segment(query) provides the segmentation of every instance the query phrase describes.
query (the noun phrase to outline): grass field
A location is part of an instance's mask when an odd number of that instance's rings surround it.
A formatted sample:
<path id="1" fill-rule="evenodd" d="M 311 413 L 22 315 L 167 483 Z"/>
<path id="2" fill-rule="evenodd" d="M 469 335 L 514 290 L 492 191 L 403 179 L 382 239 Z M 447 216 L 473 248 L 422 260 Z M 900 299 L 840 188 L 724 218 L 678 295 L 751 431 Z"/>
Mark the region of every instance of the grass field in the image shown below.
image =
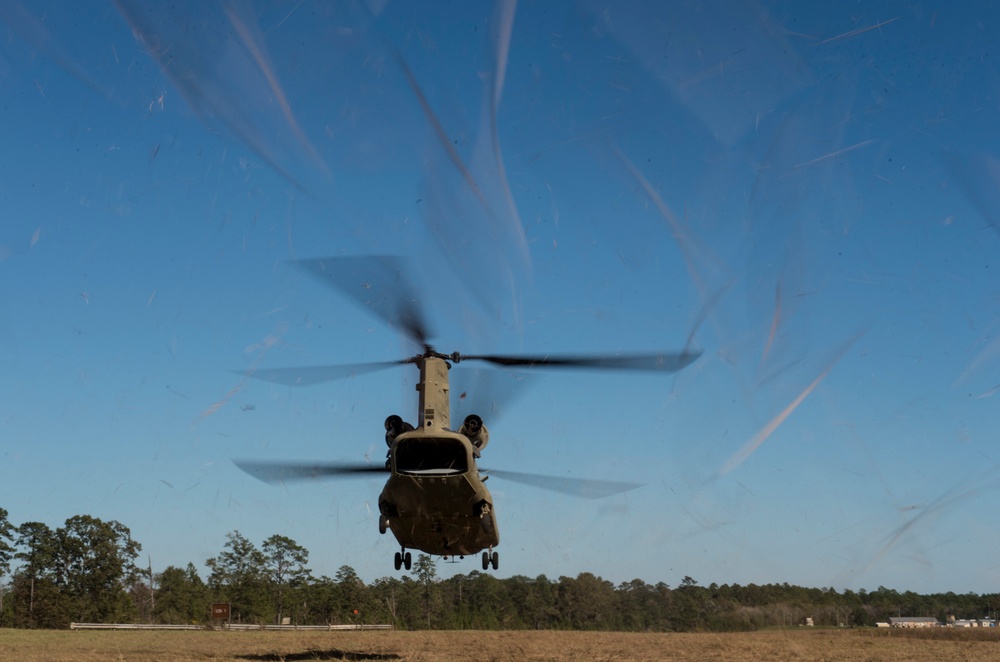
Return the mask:
<path id="1" fill-rule="evenodd" d="M 531 660 L 614 660 L 995 660 L 1000 659 L 1000 633 L 994 631 L 941 629 L 930 632 L 802 629 L 730 634 L 654 634 L 538 631 L 370 632 L 308 632 L 136 631 L 31 631 L 0 629 L 0 660 L 14 662 L 85 662 L 108 661 L 151 662 L 186 660 L 211 661 L 380 660 L 429 661 L 460 660 L 525 662 Z"/>

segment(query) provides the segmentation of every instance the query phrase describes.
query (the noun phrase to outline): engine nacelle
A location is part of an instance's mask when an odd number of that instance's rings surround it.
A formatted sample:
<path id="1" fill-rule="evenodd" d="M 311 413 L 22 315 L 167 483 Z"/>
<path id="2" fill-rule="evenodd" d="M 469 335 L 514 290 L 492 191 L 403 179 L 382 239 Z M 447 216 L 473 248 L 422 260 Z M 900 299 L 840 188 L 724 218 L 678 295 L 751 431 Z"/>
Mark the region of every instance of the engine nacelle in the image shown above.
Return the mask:
<path id="1" fill-rule="evenodd" d="M 465 418 L 459 432 L 468 438 L 473 445 L 477 452 L 481 452 L 487 445 L 489 440 L 489 433 L 480 416 L 472 414 Z"/>
<path id="2" fill-rule="evenodd" d="M 384 425 L 386 430 L 385 437 L 386 444 L 391 448 L 393 442 L 398 435 L 402 433 L 412 431 L 415 429 L 413 425 L 406 422 L 398 415 L 391 415 L 385 419 Z"/>

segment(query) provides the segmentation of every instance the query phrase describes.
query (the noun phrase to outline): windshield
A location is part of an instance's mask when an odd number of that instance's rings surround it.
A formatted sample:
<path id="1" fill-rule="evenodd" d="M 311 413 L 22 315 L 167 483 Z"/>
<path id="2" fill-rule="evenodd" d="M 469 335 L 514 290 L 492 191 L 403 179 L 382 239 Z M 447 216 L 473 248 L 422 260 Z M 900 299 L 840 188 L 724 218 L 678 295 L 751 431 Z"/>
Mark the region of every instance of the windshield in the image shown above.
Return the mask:
<path id="1" fill-rule="evenodd" d="M 414 438 L 401 440 L 397 445 L 395 453 L 396 469 L 399 473 L 442 474 L 452 474 L 463 473 L 468 470 L 467 450 L 460 441 L 448 438 Z"/>

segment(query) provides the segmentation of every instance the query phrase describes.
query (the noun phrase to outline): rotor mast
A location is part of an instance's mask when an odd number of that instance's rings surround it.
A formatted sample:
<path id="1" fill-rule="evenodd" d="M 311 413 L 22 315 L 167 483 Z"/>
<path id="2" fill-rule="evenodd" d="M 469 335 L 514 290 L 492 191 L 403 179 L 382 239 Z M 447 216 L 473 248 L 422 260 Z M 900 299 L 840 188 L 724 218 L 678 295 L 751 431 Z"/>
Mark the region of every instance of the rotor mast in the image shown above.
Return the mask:
<path id="1" fill-rule="evenodd" d="M 450 429 L 449 369 L 451 365 L 443 358 L 431 355 L 425 355 L 418 360 L 420 379 L 416 386 L 419 396 L 419 417 L 418 428 L 425 430 Z"/>

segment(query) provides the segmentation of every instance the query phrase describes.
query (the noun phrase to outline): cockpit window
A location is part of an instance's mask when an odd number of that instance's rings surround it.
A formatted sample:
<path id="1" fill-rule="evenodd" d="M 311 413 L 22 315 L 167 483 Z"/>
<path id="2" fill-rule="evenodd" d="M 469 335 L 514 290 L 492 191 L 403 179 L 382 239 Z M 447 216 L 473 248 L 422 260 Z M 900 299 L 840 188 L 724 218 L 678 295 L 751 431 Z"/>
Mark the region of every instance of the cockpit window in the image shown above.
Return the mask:
<path id="1" fill-rule="evenodd" d="M 422 474 L 454 474 L 463 473 L 468 470 L 467 450 L 459 440 L 447 438 L 412 438 L 398 441 L 395 451 L 396 470 L 401 473 Z"/>

